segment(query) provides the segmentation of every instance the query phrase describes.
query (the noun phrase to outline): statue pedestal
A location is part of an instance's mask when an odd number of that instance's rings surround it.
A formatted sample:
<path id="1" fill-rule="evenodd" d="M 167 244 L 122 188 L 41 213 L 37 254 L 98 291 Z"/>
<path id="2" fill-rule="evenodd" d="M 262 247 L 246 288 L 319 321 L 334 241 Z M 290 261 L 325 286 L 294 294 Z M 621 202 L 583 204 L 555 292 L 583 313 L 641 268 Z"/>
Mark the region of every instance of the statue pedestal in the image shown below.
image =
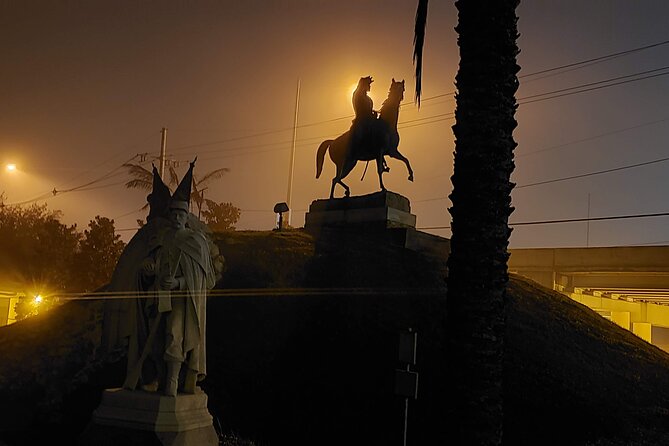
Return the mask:
<path id="1" fill-rule="evenodd" d="M 374 229 L 401 228 L 415 228 L 416 216 L 411 214 L 409 200 L 405 197 L 396 193 L 387 191 L 383 191 L 362 196 L 332 199 L 326 199 L 313 201 L 309 208 L 309 212 L 305 216 L 305 230 L 312 232 L 318 232 L 323 228 L 360 227 Z"/>
<path id="2" fill-rule="evenodd" d="M 198 445 L 209 446 L 218 445 L 218 437 L 213 427 L 212 418 L 207 409 L 207 395 L 199 388 L 195 394 L 180 394 L 175 397 L 165 396 L 159 393 L 118 389 L 108 389 L 104 391 L 101 403 L 93 413 L 92 420 L 80 438 L 80 445 L 116 445 L 129 446 L 138 445 L 183 446 Z"/>

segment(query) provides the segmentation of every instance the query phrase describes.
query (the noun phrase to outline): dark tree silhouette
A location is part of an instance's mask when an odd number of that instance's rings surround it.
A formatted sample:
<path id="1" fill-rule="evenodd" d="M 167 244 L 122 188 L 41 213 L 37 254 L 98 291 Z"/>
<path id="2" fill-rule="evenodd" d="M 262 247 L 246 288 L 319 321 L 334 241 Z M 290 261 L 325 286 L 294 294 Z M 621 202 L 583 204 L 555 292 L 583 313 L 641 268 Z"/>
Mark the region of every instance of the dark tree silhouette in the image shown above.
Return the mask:
<path id="1" fill-rule="evenodd" d="M 514 140 L 517 80 L 517 21 L 516 10 L 519 0 L 493 0 L 484 2 L 457 0 L 459 20 L 456 28 L 460 50 L 460 66 L 456 77 L 455 150 L 451 214 L 452 218 L 451 254 L 448 261 L 449 271 L 446 328 L 448 339 L 448 353 L 452 376 L 451 414 L 454 444 L 497 445 L 502 441 L 503 415 L 502 384 L 505 291 L 508 278 L 507 265 L 510 231 L 508 219 L 513 210 L 511 202 Z M 422 45 L 427 15 L 427 0 L 420 0 L 416 20 L 416 73 L 420 77 Z M 421 84 L 419 78 L 416 83 L 419 101 Z"/>
<path id="2" fill-rule="evenodd" d="M 73 257 L 74 271 L 72 280 L 78 291 L 91 292 L 109 282 L 117 262 L 125 246 L 120 235 L 116 233 L 113 219 L 102 217 L 98 215 L 88 223 L 88 229 L 84 229 L 83 236 L 79 242 L 79 248 Z"/>
<path id="3" fill-rule="evenodd" d="M 235 225 L 239 220 L 242 211 L 231 203 L 227 202 L 217 203 L 209 199 L 205 199 L 208 208 L 202 212 L 202 216 L 205 222 L 213 232 L 218 232 L 235 230 Z"/>

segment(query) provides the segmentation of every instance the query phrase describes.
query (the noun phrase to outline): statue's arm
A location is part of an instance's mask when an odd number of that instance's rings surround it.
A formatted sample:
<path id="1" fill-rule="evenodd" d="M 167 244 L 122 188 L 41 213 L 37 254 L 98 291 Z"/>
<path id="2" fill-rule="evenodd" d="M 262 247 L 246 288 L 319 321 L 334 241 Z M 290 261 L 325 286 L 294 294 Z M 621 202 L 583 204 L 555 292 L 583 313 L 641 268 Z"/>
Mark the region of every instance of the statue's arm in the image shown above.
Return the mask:
<path id="1" fill-rule="evenodd" d="M 168 276 L 162 278 L 160 284 L 162 289 L 167 290 L 182 290 L 186 289 L 186 280 L 183 274 L 181 264 L 177 267 L 177 271 L 174 277 Z"/>

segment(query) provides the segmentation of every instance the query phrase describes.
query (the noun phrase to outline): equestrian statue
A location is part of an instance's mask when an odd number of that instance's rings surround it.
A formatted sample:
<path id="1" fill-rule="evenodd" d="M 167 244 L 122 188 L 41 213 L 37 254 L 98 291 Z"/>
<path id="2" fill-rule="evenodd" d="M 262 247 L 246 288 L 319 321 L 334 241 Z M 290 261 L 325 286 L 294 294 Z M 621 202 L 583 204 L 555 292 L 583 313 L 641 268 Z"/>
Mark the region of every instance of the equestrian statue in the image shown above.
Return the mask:
<path id="1" fill-rule="evenodd" d="M 386 191 L 383 183 L 382 174 L 389 171 L 384 159 L 386 155 L 404 162 L 409 174 L 408 180 L 413 182 L 413 172 L 408 159 L 398 151 L 399 137 L 397 126 L 400 103 L 404 97 L 404 79 L 400 82 L 392 80 L 387 99 L 383 103 L 379 112 L 374 111 L 372 99 L 366 94 L 370 91 L 373 79 L 369 76 L 360 79 L 352 98 L 355 115 L 351 128 L 345 133 L 333 140 L 326 140 L 321 143 L 317 151 L 316 164 L 317 169 L 316 178 L 320 177 L 326 152 L 329 152 L 330 157 L 336 166 L 336 174 L 332 181 L 330 199 L 334 198 L 334 190 L 337 183 L 344 187 L 346 197 L 350 196 L 350 188 L 342 181 L 352 170 L 359 161 L 376 161 L 379 180 L 381 190 Z"/>

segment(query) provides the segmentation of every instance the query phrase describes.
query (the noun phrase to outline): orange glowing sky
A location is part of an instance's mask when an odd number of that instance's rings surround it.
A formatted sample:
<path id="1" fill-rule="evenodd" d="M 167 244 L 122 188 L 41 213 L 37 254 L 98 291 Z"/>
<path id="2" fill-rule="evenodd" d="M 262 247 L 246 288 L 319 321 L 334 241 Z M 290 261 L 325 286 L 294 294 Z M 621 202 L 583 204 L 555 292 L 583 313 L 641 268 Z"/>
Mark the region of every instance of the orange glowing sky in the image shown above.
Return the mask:
<path id="1" fill-rule="evenodd" d="M 293 224 L 301 226 L 310 201 L 328 196 L 334 165 L 326 164 L 324 178 L 315 180 L 315 151 L 321 141 L 347 131 L 352 113 L 350 90 L 361 76 L 373 75 L 372 97 L 379 108 L 392 78 L 406 80 L 405 100 L 400 115 L 400 151 L 410 159 L 416 174 L 416 183 L 408 183 L 403 164 L 391 159 L 385 186 L 410 198 L 418 227 L 447 227 L 453 145 L 452 124 L 454 78 L 458 61 L 455 8 L 452 1 L 430 1 L 425 55 L 424 102 L 419 111 L 413 103 L 412 39 L 416 2 L 404 0 L 192 2 L 151 1 L 77 2 L 22 1 L 0 5 L 0 163 L 16 162 L 18 172 L 0 171 L 0 188 L 9 204 L 31 199 L 55 189 L 64 190 L 98 179 L 138 153 L 148 153 L 149 161 L 159 153 L 161 127 L 168 127 L 168 157 L 184 162 L 198 155 L 196 174 L 223 167 L 232 169 L 225 178 L 209 187 L 207 198 L 232 202 L 243 210 L 239 229 L 271 229 L 275 222 L 273 205 L 286 199 L 297 80 L 301 81 L 293 195 Z M 666 156 L 666 77 L 660 77 L 524 105 L 518 109 L 516 184 L 521 185 L 655 160 Z M 518 8 L 522 75 L 667 40 L 668 2 L 647 0 L 567 1 L 527 0 Z M 544 185 L 520 187 L 515 191 L 513 222 L 587 217 L 589 195 L 591 216 L 667 212 L 667 163 Z M 64 220 L 84 226 L 97 214 L 115 218 L 118 229 L 134 228 L 147 193 L 122 187 L 127 175 L 120 169 L 105 180 L 81 191 L 48 197 L 48 207 L 64 211 Z M 550 77 L 522 77 L 519 98 L 664 67 L 669 45 L 660 46 Z M 667 218 L 591 222 L 587 241 L 591 246 L 651 243 L 669 240 Z M 586 223 L 516 227 L 511 246 L 583 246 L 586 242 Z M 377 191 L 378 181 L 372 169 L 361 183 L 362 163 L 347 179 L 355 195 Z M 449 229 L 430 229 L 433 233 L 449 236 Z"/>

